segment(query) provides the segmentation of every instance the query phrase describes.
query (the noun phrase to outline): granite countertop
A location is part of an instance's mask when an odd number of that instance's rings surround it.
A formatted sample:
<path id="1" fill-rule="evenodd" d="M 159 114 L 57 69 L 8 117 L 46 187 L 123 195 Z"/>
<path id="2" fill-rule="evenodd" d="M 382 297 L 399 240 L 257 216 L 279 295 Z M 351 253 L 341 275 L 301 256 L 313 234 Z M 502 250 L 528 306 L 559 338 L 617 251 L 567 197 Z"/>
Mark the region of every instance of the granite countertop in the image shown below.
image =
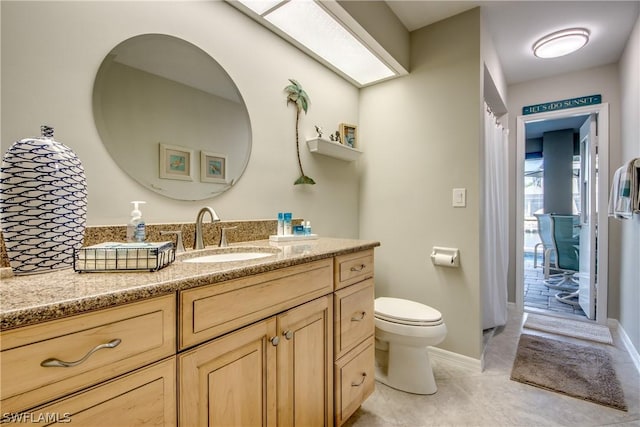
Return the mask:
<path id="1" fill-rule="evenodd" d="M 187 263 L 182 260 L 197 256 L 203 251 L 191 251 L 178 255 L 172 264 L 156 272 L 97 272 L 75 273 L 72 268 L 43 274 L 21 276 L 3 275 L 0 285 L 0 330 L 6 330 L 38 323 L 172 293 L 178 291 L 261 273 L 326 258 L 378 247 L 380 242 L 349 239 L 319 238 L 320 239 L 281 243 L 275 243 L 265 240 L 230 244 L 229 248 L 254 248 L 258 251 L 278 251 L 272 256 L 250 260 L 218 263 Z M 208 253 L 215 247 L 205 249 Z"/>

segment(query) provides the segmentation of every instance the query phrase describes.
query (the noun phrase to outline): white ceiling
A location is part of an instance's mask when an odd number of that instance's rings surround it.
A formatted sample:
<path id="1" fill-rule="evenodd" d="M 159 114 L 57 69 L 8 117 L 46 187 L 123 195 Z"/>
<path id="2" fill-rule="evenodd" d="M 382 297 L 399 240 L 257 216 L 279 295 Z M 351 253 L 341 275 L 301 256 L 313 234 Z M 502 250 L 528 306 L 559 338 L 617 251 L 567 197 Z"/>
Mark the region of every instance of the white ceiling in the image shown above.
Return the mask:
<path id="1" fill-rule="evenodd" d="M 621 55 L 640 11 L 640 0 L 622 1 L 473 1 L 387 0 L 388 5 L 410 32 L 477 6 L 481 6 L 483 15 L 501 62 L 507 83 L 512 84 L 617 62 Z M 531 47 L 536 40 L 549 33 L 570 27 L 584 27 L 590 30 L 591 35 L 589 44 L 576 52 L 561 58 L 549 59 L 536 58 L 531 51 Z"/>

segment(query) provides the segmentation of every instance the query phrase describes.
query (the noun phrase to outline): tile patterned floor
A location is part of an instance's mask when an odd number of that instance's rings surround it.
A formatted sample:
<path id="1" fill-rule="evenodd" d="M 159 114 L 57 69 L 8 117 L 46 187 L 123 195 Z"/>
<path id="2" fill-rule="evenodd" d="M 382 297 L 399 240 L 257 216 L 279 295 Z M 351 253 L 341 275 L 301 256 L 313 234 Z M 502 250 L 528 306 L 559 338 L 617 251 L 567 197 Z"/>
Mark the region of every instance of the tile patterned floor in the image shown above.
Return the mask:
<path id="1" fill-rule="evenodd" d="M 591 344 L 605 349 L 612 355 L 619 380 L 622 384 L 629 411 L 625 412 L 512 381 L 509 377 L 523 323 L 523 316 L 510 309 L 508 323 L 490 338 L 485 350 L 485 371 L 480 372 L 449 363 L 434 360 L 433 367 L 439 389 L 434 395 L 424 396 L 405 393 L 377 383 L 375 392 L 347 422 L 345 427 L 378 427 L 467 426 L 487 427 L 504 426 L 573 426 L 640 426 L 640 375 L 625 349 L 616 330 L 612 330 L 614 346 L 595 343 Z M 548 336 L 584 344 L 588 342 L 526 330 L 527 333 Z"/>
<path id="2" fill-rule="evenodd" d="M 560 314 L 576 316 L 587 318 L 584 312 L 579 306 L 575 307 L 558 301 L 554 296 L 560 291 L 546 287 L 543 281 L 544 279 L 543 270 L 538 263 L 538 268 L 534 268 L 532 253 L 525 253 L 524 269 L 525 273 L 524 282 L 524 303 L 525 309 L 530 309 L 551 312 L 555 314 Z"/>

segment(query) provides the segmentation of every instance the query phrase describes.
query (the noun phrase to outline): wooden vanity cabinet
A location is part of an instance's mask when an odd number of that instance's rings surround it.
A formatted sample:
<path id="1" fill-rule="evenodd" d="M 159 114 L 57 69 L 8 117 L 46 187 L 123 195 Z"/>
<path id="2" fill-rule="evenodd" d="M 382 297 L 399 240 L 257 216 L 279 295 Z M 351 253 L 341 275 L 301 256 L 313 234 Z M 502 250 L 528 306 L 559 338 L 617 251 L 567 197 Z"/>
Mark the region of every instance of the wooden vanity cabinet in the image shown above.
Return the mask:
<path id="1" fill-rule="evenodd" d="M 334 329 L 334 411 L 335 425 L 340 426 L 358 409 L 364 400 L 373 393 L 375 385 L 375 350 L 374 335 L 375 331 L 374 312 L 373 250 L 359 252 L 335 257 L 335 283 L 334 314 L 335 318 Z"/>
<path id="2" fill-rule="evenodd" d="M 179 396 L 179 425 L 186 426 L 327 426 L 332 424 L 332 347 L 331 343 L 332 319 L 332 295 L 327 295 L 218 338 L 182 353 L 178 356 Z"/>
<path id="3" fill-rule="evenodd" d="M 3 332 L 0 341 L 0 394 L 3 416 L 24 413 L 46 424 L 54 422 L 96 426 L 127 425 L 178 426 L 294 426 L 307 427 L 341 425 L 373 391 L 374 368 L 373 279 L 373 250 L 319 260 L 182 291 L 173 294 Z"/>
<path id="4" fill-rule="evenodd" d="M 200 344 L 179 354 L 178 358 L 179 396 L 179 425 L 184 426 L 224 426 L 235 425 L 292 426 L 341 426 L 374 390 L 374 317 L 373 250 L 368 250 L 201 288 L 180 292 L 180 345 Z M 319 294 L 325 295 L 307 302 Z"/>
<path id="5" fill-rule="evenodd" d="M 330 258 L 179 292 L 180 322 L 180 348 L 185 350 L 178 355 L 179 377 L 179 425 L 184 426 L 225 426 L 234 425 L 327 426 L 332 423 L 333 395 L 332 379 L 333 375 L 333 302 L 333 262 Z"/>

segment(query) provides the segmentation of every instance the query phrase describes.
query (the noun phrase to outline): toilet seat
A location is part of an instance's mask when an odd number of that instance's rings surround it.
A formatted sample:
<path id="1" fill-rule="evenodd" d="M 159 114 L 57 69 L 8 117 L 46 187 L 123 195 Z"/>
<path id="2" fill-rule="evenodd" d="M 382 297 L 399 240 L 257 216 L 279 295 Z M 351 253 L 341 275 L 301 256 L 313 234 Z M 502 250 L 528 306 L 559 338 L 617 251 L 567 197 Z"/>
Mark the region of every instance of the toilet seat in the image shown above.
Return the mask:
<path id="1" fill-rule="evenodd" d="M 420 303 L 404 299 L 385 297 L 380 297 L 375 299 L 374 309 L 375 317 L 393 323 L 410 326 L 436 326 L 443 323 L 442 314 L 436 309 Z"/>

